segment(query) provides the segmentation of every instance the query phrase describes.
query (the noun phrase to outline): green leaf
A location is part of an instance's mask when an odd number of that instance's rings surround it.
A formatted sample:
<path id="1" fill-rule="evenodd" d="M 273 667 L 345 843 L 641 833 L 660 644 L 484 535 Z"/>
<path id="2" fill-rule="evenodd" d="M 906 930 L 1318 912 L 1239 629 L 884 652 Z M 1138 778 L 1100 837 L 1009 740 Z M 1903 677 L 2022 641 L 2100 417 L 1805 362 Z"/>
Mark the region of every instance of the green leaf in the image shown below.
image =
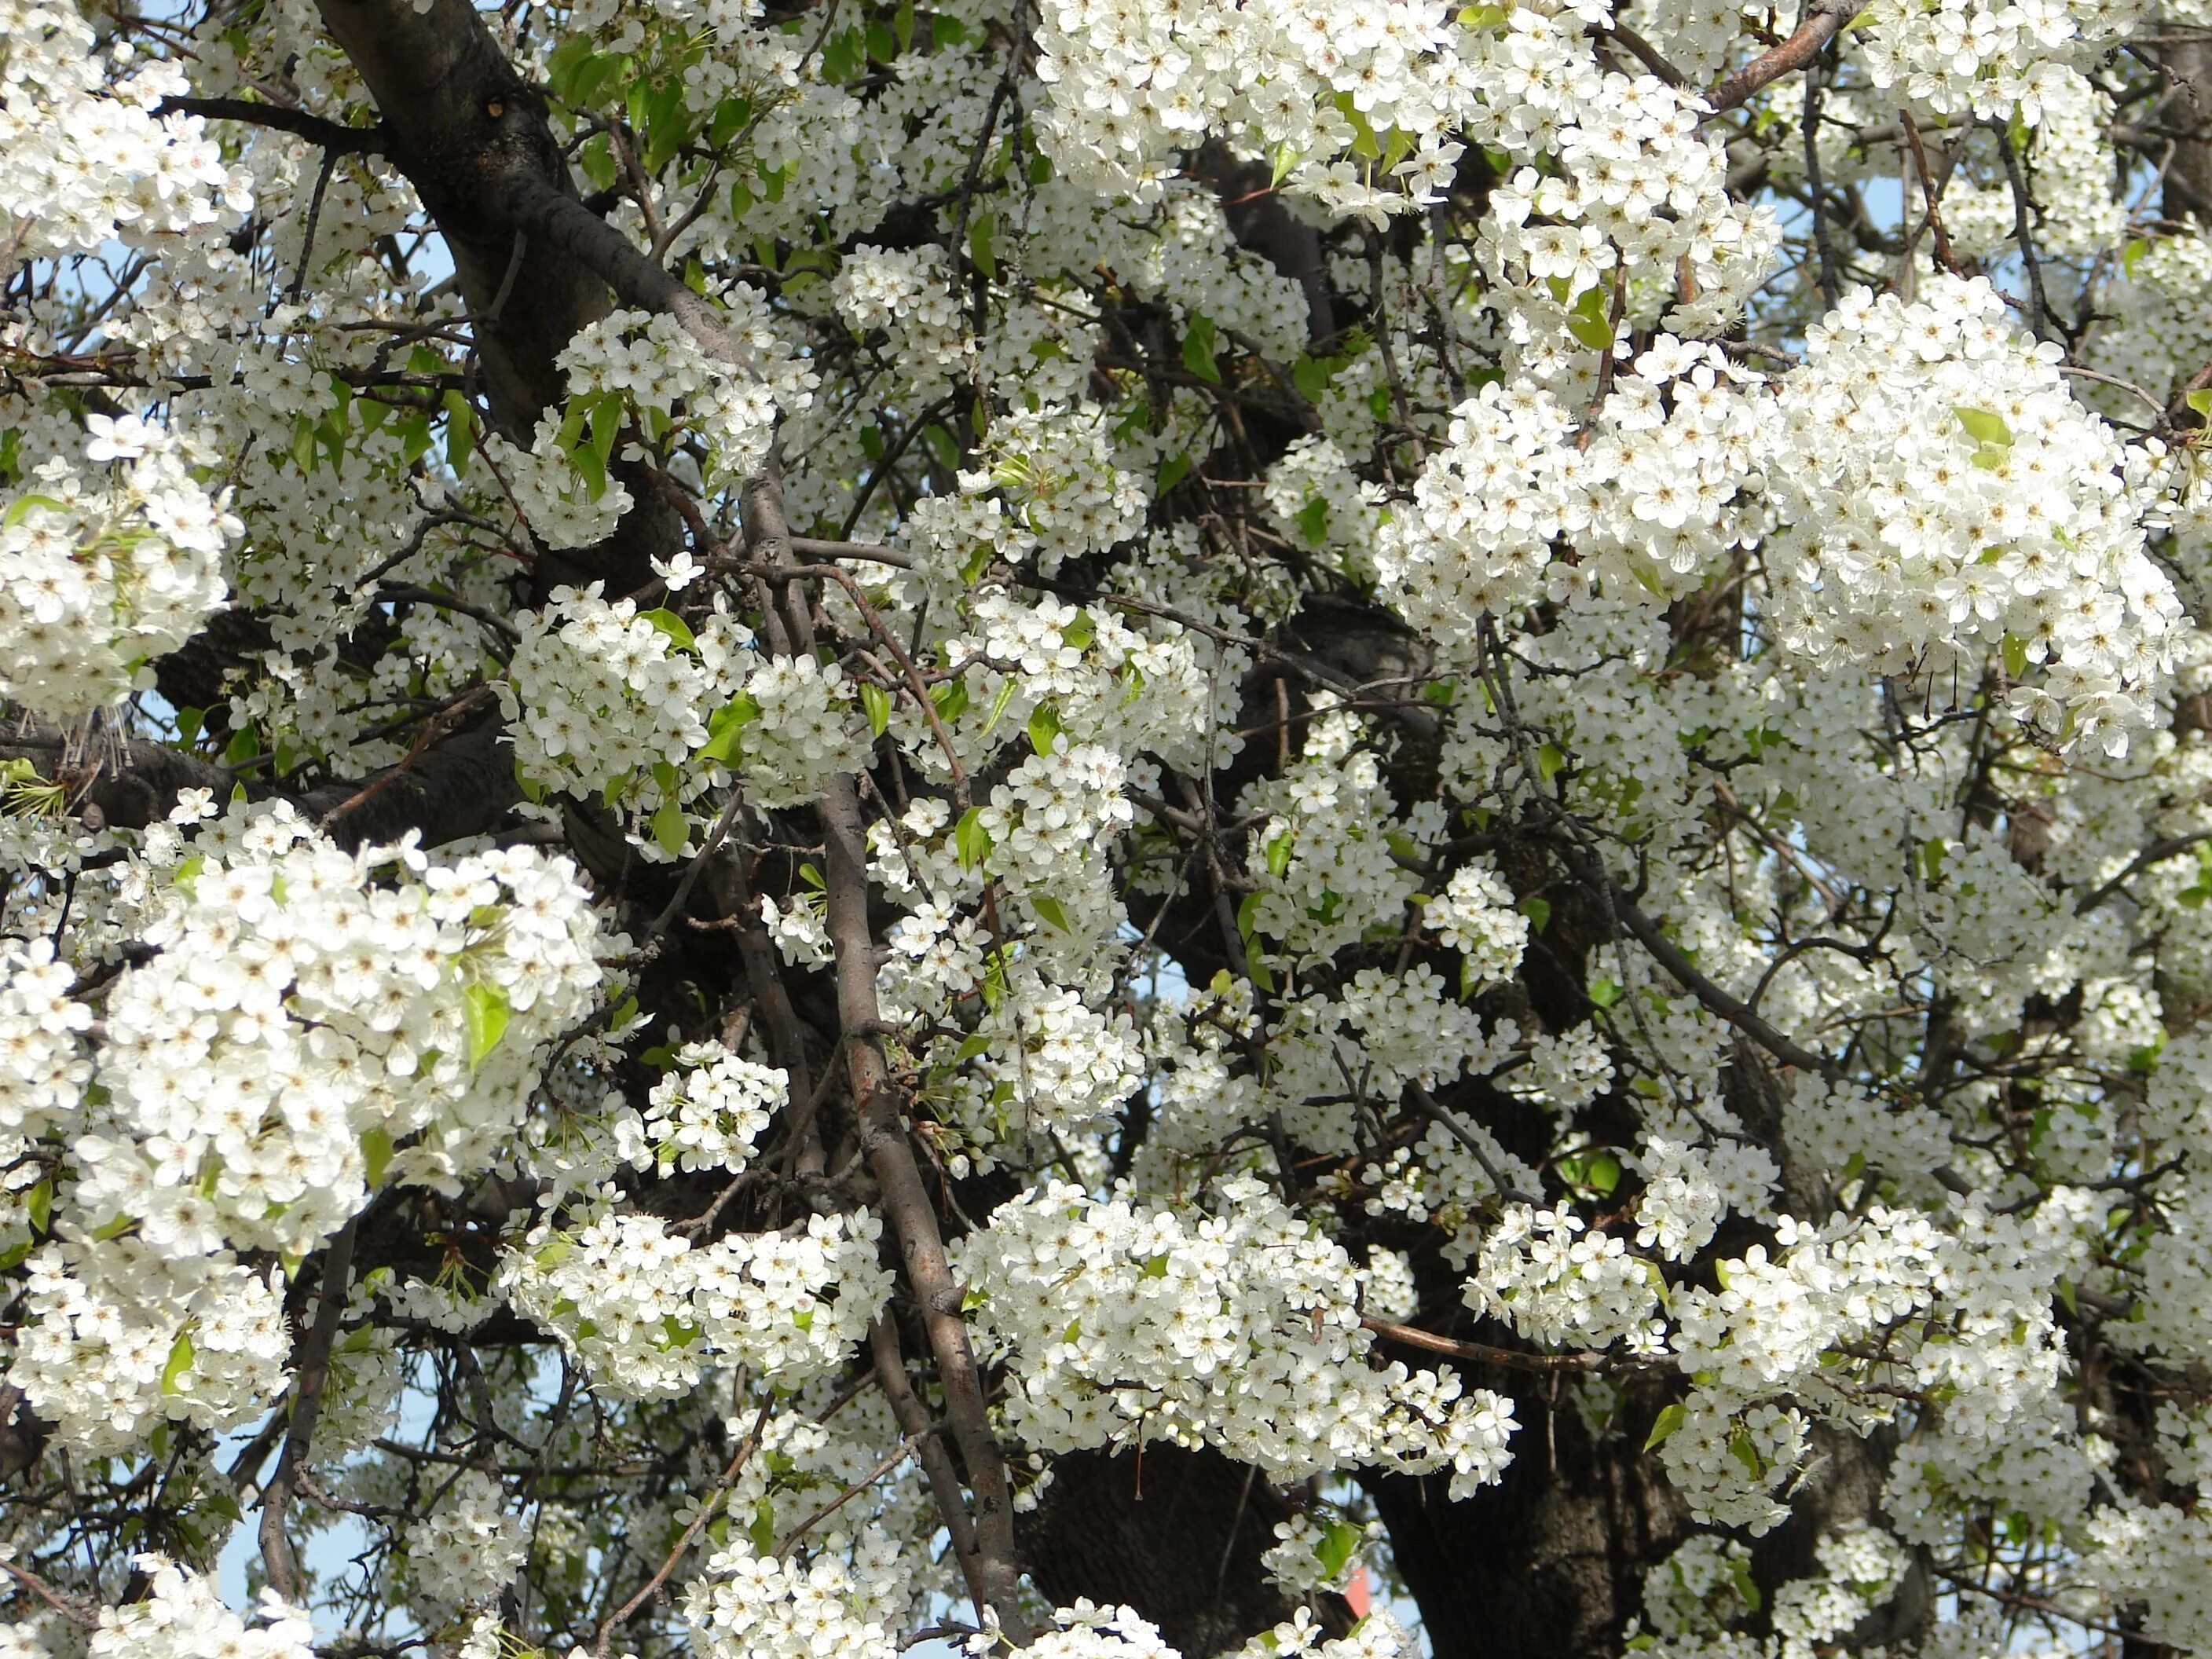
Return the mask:
<path id="1" fill-rule="evenodd" d="M 950 473 L 960 471 L 960 446 L 958 441 L 934 420 L 921 429 L 921 441 L 939 465 Z"/>
<path id="2" fill-rule="evenodd" d="M 1610 1009 L 1619 1001 L 1623 994 L 1623 988 L 1616 981 L 1602 976 L 1590 982 L 1587 994 L 1591 1003 L 1601 1009 Z"/>
<path id="3" fill-rule="evenodd" d="M 1319 546 L 1326 538 L 1329 518 L 1328 504 L 1325 499 L 1317 496 L 1310 500 L 1296 516 L 1295 522 L 1302 536 L 1310 545 Z"/>
<path id="4" fill-rule="evenodd" d="M 1029 896 L 1028 903 L 1039 918 L 1063 933 L 1073 933 L 1063 908 L 1058 901 L 1046 895 L 1038 894 Z"/>
<path id="5" fill-rule="evenodd" d="M 981 807 L 970 806 L 955 827 L 955 845 L 958 863 L 963 869 L 977 868 L 988 855 L 994 843 L 991 836 L 981 822 Z"/>
<path id="6" fill-rule="evenodd" d="M 2212 419 L 2212 388 L 2199 388 L 2187 393 L 2185 401 L 2187 406 L 2203 418 Z"/>
<path id="7" fill-rule="evenodd" d="M 1531 896 L 1520 901 L 1516 908 L 1529 918 L 1533 928 L 1540 933 L 1546 929 L 1553 909 L 1548 902 L 1540 897 Z"/>
<path id="8" fill-rule="evenodd" d="M 640 618 L 666 636 L 676 648 L 688 650 L 696 647 L 693 630 L 674 612 L 662 607 L 641 612 Z"/>
<path id="9" fill-rule="evenodd" d="M 473 1072 L 501 1041 L 512 1017 L 512 1009 L 505 991 L 495 984 L 480 981 L 469 985 L 464 995 L 464 1016 L 468 1043 L 468 1060 Z"/>
<path id="10" fill-rule="evenodd" d="M 757 700 L 749 693 L 740 692 L 711 718 L 708 723 L 708 739 L 694 757 L 697 763 L 727 765 L 732 762 L 737 743 L 744 727 L 758 719 L 762 712 Z"/>
<path id="11" fill-rule="evenodd" d="M 1266 864 L 1270 875 L 1279 880 L 1285 876 L 1294 851 L 1295 837 L 1287 831 L 1272 839 L 1266 848 Z"/>
<path id="12" fill-rule="evenodd" d="M 988 280 L 996 280 L 998 268 L 995 251 L 996 215 L 989 210 L 975 215 L 970 221 L 968 232 L 968 244 L 970 258 L 977 270 Z"/>
<path id="13" fill-rule="evenodd" d="M 458 391 L 448 391 L 444 397 L 444 407 L 447 416 L 447 449 L 449 464 L 456 476 L 465 476 L 474 448 L 474 411 L 465 397 Z"/>
<path id="14" fill-rule="evenodd" d="M 1027 723 L 1027 734 L 1034 751 L 1040 756 L 1050 755 L 1062 731 L 1060 718 L 1055 706 L 1048 702 L 1039 704 L 1032 712 Z"/>
<path id="15" fill-rule="evenodd" d="M 1760 1461 L 1747 1431 L 1739 1430 L 1729 1438 L 1729 1449 L 1753 1480 L 1759 1480 L 1764 1472 Z"/>
<path id="16" fill-rule="evenodd" d="M 625 408 L 618 393 L 603 393 L 591 404 L 589 416 L 590 447 L 604 468 L 610 459 L 621 427 Z"/>
<path id="17" fill-rule="evenodd" d="M 871 682 L 864 681 L 860 683 L 860 695 L 872 736 L 879 738 L 886 732 L 891 711 L 891 701 L 888 693 Z"/>
<path id="18" fill-rule="evenodd" d="M 31 1225 L 36 1232 L 49 1233 L 53 1190 L 52 1178 L 43 1178 L 32 1188 L 27 1201 L 27 1211 Z"/>
<path id="19" fill-rule="evenodd" d="M 1540 781 L 1547 786 L 1567 763 L 1565 755 L 1556 744 L 1547 742 L 1538 750 L 1537 763 Z"/>
<path id="20" fill-rule="evenodd" d="M 2024 677 L 2028 663 L 2026 642 L 2008 632 L 2004 637 L 2002 644 L 2002 659 L 2007 678 L 2016 682 Z"/>
<path id="21" fill-rule="evenodd" d="M 1679 1402 L 1668 1405 L 1660 1412 L 1643 1447 L 1643 1451 L 1649 1452 L 1657 1447 L 1680 1427 L 1687 1418 L 1685 1406 Z"/>
<path id="22" fill-rule="evenodd" d="M 182 1393 L 182 1380 L 193 1365 L 197 1352 L 187 1327 L 179 1330 L 173 1342 L 160 1379 L 160 1392 L 166 1396 Z"/>
<path id="23" fill-rule="evenodd" d="M 1297 390 L 1311 402 L 1319 404 L 1328 391 L 1334 374 L 1340 365 L 1339 360 L 1332 357 L 1318 358 L 1302 353 L 1293 364 L 1292 377 Z"/>
<path id="24" fill-rule="evenodd" d="M 1191 457 L 1187 450 L 1176 453 L 1162 462 L 1156 473 L 1156 495 L 1164 495 L 1191 472 L 1194 464 Z"/>
<path id="25" fill-rule="evenodd" d="M 654 813 L 651 821 L 651 831 L 656 844 L 672 857 L 680 856 L 688 842 L 690 828 L 686 814 L 679 803 L 672 799 L 664 801 Z"/>
<path id="26" fill-rule="evenodd" d="M 366 1185 L 372 1190 L 381 1185 L 394 1155 L 394 1141 L 388 1130 L 380 1126 L 373 1126 L 362 1133 L 360 1142 L 366 1165 Z"/>
<path id="27" fill-rule="evenodd" d="M 1614 343 L 1614 334 L 1609 314 L 1609 298 L 1602 283 L 1582 291 L 1567 317 L 1569 331 L 1578 343 L 1595 350 L 1610 350 Z"/>
<path id="28" fill-rule="evenodd" d="M 1499 4 L 1486 3 L 1466 6 L 1457 14 L 1457 21 L 1463 27 L 1473 28 L 1495 27 L 1510 21 L 1510 9 Z"/>
<path id="29" fill-rule="evenodd" d="M 965 678 L 963 675 L 941 683 L 930 691 L 930 700 L 940 720 L 948 725 L 956 720 L 969 707 L 970 699 Z"/>
<path id="30" fill-rule="evenodd" d="M 1978 408 L 1962 405 L 1954 407 L 1954 415 L 1969 437 L 1980 446 L 2000 448 L 2008 447 L 2013 443 L 2013 435 L 2003 419 L 1993 412 Z"/>
<path id="31" fill-rule="evenodd" d="M 1617 1187 L 1622 1172 L 1622 1166 L 1617 1158 L 1607 1152 L 1600 1152 L 1591 1155 L 1584 1163 L 1583 1181 L 1601 1196 L 1610 1196 Z"/>
<path id="32" fill-rule="evenodd" d="M 1314 1555 L 1322 1570 L 1324 1583 L 1334 1583 L 1350 1563 L 1364 1538 L 1364 1530 L 1348 1522 L 1340 1519 L 1333 1522 L 1314 1546 Z"/>
<path id="33" fill-rule="evenodd" d="M 1217 325 L 1205 313 L 1193 313 L 1182 347 L 1182 361 L 1191 372 L 1204 380 L 1217 385 L 1220 384 L 1221 377 L 1215 358 Z"/>
<path id="34" fill-rule="evenodd" d="M 1010 676 L 1003 683 L 994 698 L 990 710 L 982 728 L 982 737 L 989 737 L 1003 717 L 1018 685 L 1018 678 Z"/>
<path id="35" fill-rule="evenodd" d="M 1752 1576 L 1748 1561 L 1738 1559 L 1730 1565 L 1730 1577 L 1739 1596 L 1748 1608 L 1755 1612 L 1762 1605 L 1762 1595 Z"/>

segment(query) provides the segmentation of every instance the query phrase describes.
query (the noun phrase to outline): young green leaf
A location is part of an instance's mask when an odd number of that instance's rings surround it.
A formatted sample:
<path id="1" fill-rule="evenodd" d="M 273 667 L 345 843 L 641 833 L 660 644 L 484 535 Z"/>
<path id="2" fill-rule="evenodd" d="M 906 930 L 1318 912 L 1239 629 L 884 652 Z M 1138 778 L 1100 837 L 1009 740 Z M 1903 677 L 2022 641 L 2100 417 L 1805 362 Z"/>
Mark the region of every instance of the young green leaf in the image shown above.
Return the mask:
<path id="1" fill-rule="evenodd" d="M 505 990 L 495 984 L 480 980 L 469 985 L 464 994 L 463 1010 L 468 1047 L 468 1060 L 471 1072 L 479 1066 L 501 1042 L 512 1018 L 512 1009 Z"/>

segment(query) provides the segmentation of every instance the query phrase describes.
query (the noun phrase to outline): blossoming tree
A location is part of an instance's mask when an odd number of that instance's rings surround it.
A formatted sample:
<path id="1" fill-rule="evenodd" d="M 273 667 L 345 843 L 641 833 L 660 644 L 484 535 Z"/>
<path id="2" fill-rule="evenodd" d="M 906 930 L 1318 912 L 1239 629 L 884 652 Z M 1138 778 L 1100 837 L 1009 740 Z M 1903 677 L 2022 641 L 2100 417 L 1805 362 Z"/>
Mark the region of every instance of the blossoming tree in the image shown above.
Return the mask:
<path id="1" fill-rule="evenodd" d="M 2182 1653 L 2212 1635 L 2212 6 L 2142 0 L 0 0 L 0 1656 L 888 1656 L 922 1638 L 1076 1659 L 1320 1654 L 1438 1659 Z"/>

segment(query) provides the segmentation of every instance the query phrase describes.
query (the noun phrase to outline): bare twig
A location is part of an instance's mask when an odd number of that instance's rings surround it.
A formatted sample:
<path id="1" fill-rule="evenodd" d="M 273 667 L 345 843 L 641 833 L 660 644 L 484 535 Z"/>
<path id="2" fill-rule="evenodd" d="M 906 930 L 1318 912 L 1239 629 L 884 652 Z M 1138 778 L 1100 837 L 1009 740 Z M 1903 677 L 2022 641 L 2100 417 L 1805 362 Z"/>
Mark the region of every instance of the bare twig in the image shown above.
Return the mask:
<path id="1" fill-rule="evenodd" d="M 722 1497 L 757 1446 L 775 1396 L 771 1389 L 764 1398 L 750 1430 L 720 1476 L 714 1491 L 701 1502 L 694 1516 L 672 1548 L 645 1584 L 602 1623 L 597 1633 L 594 1650 L 599 1659 L 605 1659 L 614 1632 L 653 1601 L 716 1512 Z"/>

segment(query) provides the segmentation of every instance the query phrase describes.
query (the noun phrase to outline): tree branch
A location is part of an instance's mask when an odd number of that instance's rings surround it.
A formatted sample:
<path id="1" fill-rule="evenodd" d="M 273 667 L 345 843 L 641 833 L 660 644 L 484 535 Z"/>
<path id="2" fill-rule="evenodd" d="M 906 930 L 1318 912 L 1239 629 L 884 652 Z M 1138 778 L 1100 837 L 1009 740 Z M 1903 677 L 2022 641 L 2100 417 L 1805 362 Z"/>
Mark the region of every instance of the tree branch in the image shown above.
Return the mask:
<path id="1" fill-rule="evenodd" d="M 903 1092 L 890 1075 L 880 1035 L 884 1027 L 875 981 L 877 963 L 869 918 L 865 825 L 857 793 L 850 775 L 837 775 L 824 787 L 819 803 L 825 842 L 826 921 L 833 947 L 839 1015 L 860 1146 L 873 1174 L 939 1370 L 947 1419 L 965 1462 L 974 1502 L 974 1581 L 980 1588 L 979 1615 L 988 1607 L 1016 1644 L 1026 1645 L 1030 1630 L 1019 1601 L 1020 1569 L 1014 1548 L 1011 1483 L 1003 1454 L 990 1430 L 981 1374 L 961 1310 L 962 1292 L 950 1269 L 936 1213 L 908 1138 Z M 786 549 L 791 540 L 773 470 L 746 489 L 746 534 L 750 550 Z"/>
<path id="2" fill-rule="evenodd" d="M 1809 0 L 1799 26 L 1787 40 L 1752 62 L 1706 95 L 1705 101 L 1715 115 L 1740 106 L 1771 82 L 1808 64 L 1863 7 L 1867 0 Z"/>
<path id="3" fill-rule="evenodd" d="M 1747 1004 L 1723 989 L 1698 970 L 1687 957 L 1615 882 L 1597 857 L 1573 848 L 1562 848 L 1563 854 L 1579 878 L 1609 893 L 1612 909 L 1622 925 L 1677 981 L 1710 1011 L 1727 1021 L 1785 1064 L 1828 1079 L 1840 1075 L 1840 1068 L 1832 1061 L 1808 1049 L 1781 1033 Z"/>
<path id="4" fill-rule="evenodd" d="M 184 96 L 167 98 L 155 108 L 155 116 L 179 113 L 244 123 L 301 137 L 322 148 L 331 155 L 381 155 L 386 148 L 386 134 L 381 125 L 356 129 L 309 112 L 280 106 L 234 98 Z"/>
<path id="5" fill-rule="evenodd" d="M 277 1469 L 261 1493 L 258 1539 L 268 1584 L 286 1602 L 297 1603 L 301 1589 L 298 1561 L 286 1528 L 286 1514 L 294 1488 L 302 1476 L 327 1379 L 331 1351 L 347 1304 L 358 1217 L 348 1220 L 327 1249 L 316 1319 L 301 1347 L 292 1407 Z"/>

